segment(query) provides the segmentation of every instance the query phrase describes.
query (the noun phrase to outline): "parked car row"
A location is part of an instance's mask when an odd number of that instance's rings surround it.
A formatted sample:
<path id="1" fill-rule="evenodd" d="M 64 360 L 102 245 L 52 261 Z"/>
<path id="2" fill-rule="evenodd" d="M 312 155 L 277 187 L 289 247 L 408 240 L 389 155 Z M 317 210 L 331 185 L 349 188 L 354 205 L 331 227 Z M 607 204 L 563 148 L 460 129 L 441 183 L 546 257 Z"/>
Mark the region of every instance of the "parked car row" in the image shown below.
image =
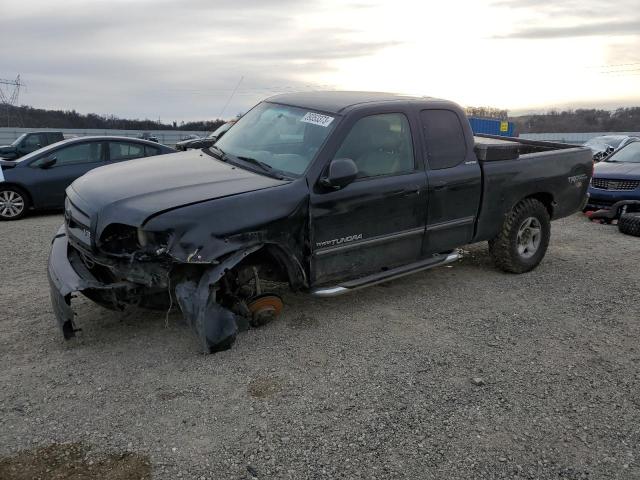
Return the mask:
<path id="1" fill-rule="evenodd" d="M 111 136 L 81 137 L 64 140 L 62 132 L 47 132 L 26 132 L 9 145 L 0 147 L 0 220 L 16 220 L 25 216 L 29 210 L 62 208 L 64 203 L 65 189 L 76 179 L 95 168 L 123 161 L 175 152 L 177 150 L 158 143 L 158 138 L 148 133 L 144 133 L 137 138 Z M 210 147 L 230 129 L 235 120 L 224 124 L 205 138 L 189 135 L 176 145 L 178 150 Z"/>
<path id="2" fill-rule="evenodd" d="M 149 141 L 124 137 L 100 136 L 98 137 L 79 137 L 55 143 L 26 155 L 14 161 L 0 160 L 0 220 L 15 220 L 23 217 L 30 209 L 39 209 L 62 208 L 64 204 L 65 189 L 77 178 L 95 168 L 123 161 L 175 152 L 172 148 Z"/>
<path id="3" fill-rule="evenodd" d="M 189 149 L 194 149 L 209 148 L 227 132 L 236 121 L 235 120 L 224 123 L 213 132 L 206 137 L 202 138 L 198 137 L 190 139 L 186 139 L 176 144 L 176 150 L 185 151 Z"/>
<path id="4" fill-rule="evenodd" d="M 605 159 L 611 155 L 616 151 L 635 141 L 640 141 L 640 138 L 626 135 L 607 135 L 595 137 L 586 142 L 584 145 L 592 150 L 594 159 L 595 162 L 599 162 Z"/>
<path id="5" fill-rule="evenodd" d="M 627 143 L 605 159 L 595 165 L 593 174 L 588 193 L 589 197 L 586 208 L 590 210 L 603 209 L 608 209 L 615 203 L 626 200 L 640 200 L 640 141 L 632 141 Z"/>
<path id="6" fill-rule="evenodd" d="M 0 159 L 9 160 L 15 160 L 21 157 L 51 144 L 64 140 L 63 133 L 46 131 L 47 132 L 31 132 L 22 134 L 9 145 L 0 146 Z"/>

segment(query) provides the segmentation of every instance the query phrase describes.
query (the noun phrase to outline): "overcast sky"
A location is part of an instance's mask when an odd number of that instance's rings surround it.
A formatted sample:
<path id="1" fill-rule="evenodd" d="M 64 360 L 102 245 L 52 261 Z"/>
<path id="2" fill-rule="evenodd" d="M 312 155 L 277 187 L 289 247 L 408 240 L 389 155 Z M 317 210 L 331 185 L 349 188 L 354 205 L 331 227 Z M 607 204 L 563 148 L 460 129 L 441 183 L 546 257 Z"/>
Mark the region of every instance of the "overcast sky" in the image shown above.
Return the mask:
<path id="1" fill-rule="evenodd" d="M 20 103 L 38 107 L 68 109 L 134 118 L 160 118 L 164 121 L 231 117 L 274 93 L 316 89 L 376 90 L 444 97 L 466 105 L 488 105 L 520 112 L 548 107 L 640 105 L 640 11 L 637 0 L 469 0 L 465 1 L 273 0 L 27 0 L 20 2 L 0 1 L 0 78 L 13 78 L 19 73 L 27 87 L 21 92 Z"/>

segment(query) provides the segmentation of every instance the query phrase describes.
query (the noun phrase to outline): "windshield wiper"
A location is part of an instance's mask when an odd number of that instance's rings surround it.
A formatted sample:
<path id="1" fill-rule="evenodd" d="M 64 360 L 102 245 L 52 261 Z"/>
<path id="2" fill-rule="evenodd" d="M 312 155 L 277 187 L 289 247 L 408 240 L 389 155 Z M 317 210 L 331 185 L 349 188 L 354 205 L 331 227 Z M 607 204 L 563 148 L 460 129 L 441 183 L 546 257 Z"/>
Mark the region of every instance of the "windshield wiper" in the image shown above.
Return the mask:
<path id="1" fill-rule="evenodd" d="M 214 145 L 211 146 L 207 149 L 212 152 L 215 156 L 221 160 L 226 162 L 228 161 L 228 157 L 226 153 L 218 147 Z"/>
<path id="2" fill-rule="evenodd" d="M 237 158 L 251 164 L 255 165 L 268 172 L 273 172 L 274 169 L 268 164 L 264 162 L 258 160 L 254 158 L 242 156 L 237 156 Z"/>
<path id="3" fill-rule="evenodd" d="M 265 162 L 260 161 L 254 158 L 242 156 L 236 156 L 236 158 L 256 166 L 265 172 L 269 174 L 274 176 L 279 179 L 285 179 L 286 177 L 278 170 L 273 168 L 272 166 Z"/>

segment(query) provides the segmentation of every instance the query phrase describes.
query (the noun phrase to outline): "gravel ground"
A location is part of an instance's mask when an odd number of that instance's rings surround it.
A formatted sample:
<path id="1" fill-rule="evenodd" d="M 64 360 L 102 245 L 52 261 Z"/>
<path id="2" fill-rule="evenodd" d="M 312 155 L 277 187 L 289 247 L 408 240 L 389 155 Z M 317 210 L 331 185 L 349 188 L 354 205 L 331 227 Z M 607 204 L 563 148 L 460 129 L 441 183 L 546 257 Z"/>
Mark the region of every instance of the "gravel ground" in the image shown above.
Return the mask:
<path id="1" fill-rule="evenodd" d="M 39 459 L 43 450 L 72 448 L 88 464 L 110 465 L 113 458 L 150 460 L 153 478 L 237 479 L 264 478 L 415 478 L 472 479 L 485 478 L 640 479 L 640 293 L 640 239 L 620 234 L 615 227 L 591 224 L 579 215 L 553 223 L 550 251 L 538 270 L 520 276 L 504 274 L 492 267 L 484 244 L 470 247 L 461 262 L 335 299 L 316 299 L 300 294 L 287 294 L 284 316 L 268 326 L 241 334 L 232 350 L 208 356 L 199 354 L 195 338 L 177 313 L 169 316 L 141 311 L 109 312 L 80 298 L 75 304 L 83 331 L 75 341 L 62 342 L 53 319 L 45 271 L 49 242 L 62 219 L 61 215 L 36 215 L 19 222 L 1 223 L 0 387 L 0 477 L 23 478 L 9 469 L 30 454 Z M 147 478 L 140 472 L 104 478 Z"/>

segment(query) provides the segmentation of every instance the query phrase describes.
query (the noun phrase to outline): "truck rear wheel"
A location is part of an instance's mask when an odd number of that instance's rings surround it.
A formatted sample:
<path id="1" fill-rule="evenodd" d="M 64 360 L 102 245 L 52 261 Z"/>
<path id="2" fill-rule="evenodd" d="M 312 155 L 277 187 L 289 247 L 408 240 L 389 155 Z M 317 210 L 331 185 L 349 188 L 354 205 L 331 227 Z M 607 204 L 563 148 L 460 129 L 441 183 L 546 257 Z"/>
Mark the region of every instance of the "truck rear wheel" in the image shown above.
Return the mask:
<path id="1" fill-rule="evenodd" d="M 640 237 L 640 213 L 623 213 L 618 222 L 618 228 L 620 232 L 629 235 Z"/>
<path id="2" fill-rule="evenodd" d="M 519 202 L 506 217 L 499 234 L 493 239 L 489 241 L 489 250 L 497 267 L 507 272 L 514 273 L 523 273 L 534 269 L 543 259 L 548 246 L 550 235 L 550 219 L 548 211 L 542 203 L 537 200 L 529 198 Z"/>

